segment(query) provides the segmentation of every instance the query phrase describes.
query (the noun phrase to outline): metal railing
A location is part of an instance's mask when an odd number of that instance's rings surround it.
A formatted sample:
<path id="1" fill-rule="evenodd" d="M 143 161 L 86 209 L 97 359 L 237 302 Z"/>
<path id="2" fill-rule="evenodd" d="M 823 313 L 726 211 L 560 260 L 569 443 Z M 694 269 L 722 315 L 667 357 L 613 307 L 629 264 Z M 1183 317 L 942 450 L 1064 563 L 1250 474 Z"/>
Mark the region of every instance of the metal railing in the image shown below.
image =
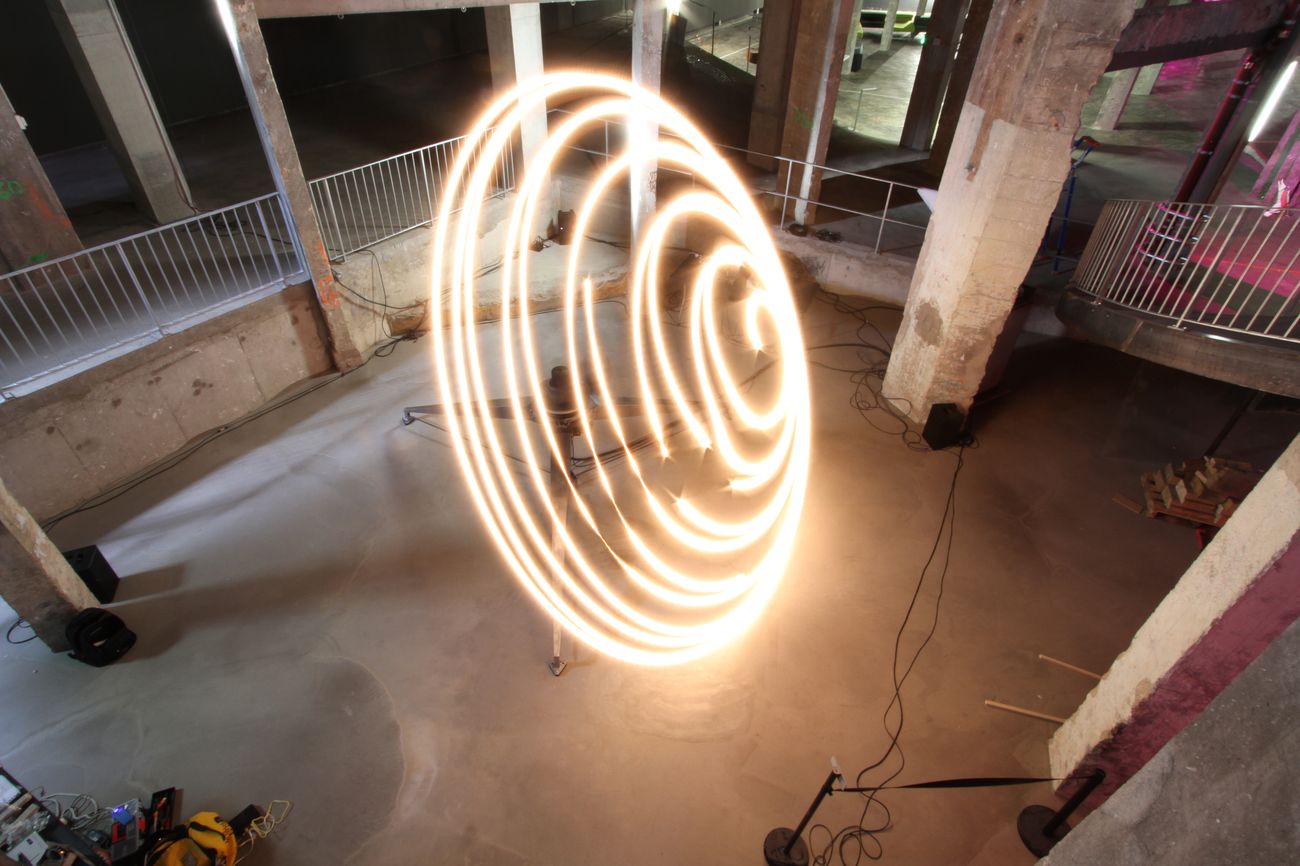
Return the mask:
<path id="1" fill-rule="evenodd" d="M 279 195 L 270 194 L 5 274 L 0 276 L 0 398 L 29 392 L 280 289 L 305 274 Z"/>
<path id="2" fill-rule="evenodd" d="M 1300 277 L 1300 209 L 1280 209 L 1246 205 L 1191 204 L 1147 201 L 1117 200 L 1106 202 L 1070 286 L 1103 301 L 1163 319 L 1173 327 L 1255 336 L 1293 344 L 1300 343 L 1297 327 Z"/>
<path id="3" fill-rule="evenodd" d="M 347 255 L 411 230 L 431 223 L 442 194 L 444 180 L 466 139 L 462 136 L 426 146 L 312 180 L 309 184 L 312 199 L 328 254 L 333 260 L 346 260 Z M 494 195 L 513 189 L 515 179 L 513 149 L 507 149 L 494 179 Z"/>
<path id="4" fill-rule="evenodd" d="M 714 144 L 717 149 L 730 156 L 728 161 L 773 225 L 787 226 L 800 210 L 811 209 L 832 213 L 833 219 L 820 218 L 810 232 L 830 232 L 838 238 L 869 247 L 875 252 L 906 249 L 920 250 L 929 221 L 929 209 L 922 203 L 916 186 L 801 160 L 761 153 L 734 146 Z M 853 192 L 859 200 L 881 201 L 879 208 L 855 208 L 833 203 L 824 195 L 813 198 L 799 195 L 800 178 L 806 168 L 820 173 L 823 194 L 827 181 L 848 177 L 861 186 Z M 607 160 L 624 145 L 625 123 L 603 118 L 600 127 L 592 129 L 570 149 Z M 660 168 L 659 175 L 679 176 L 697 182 L 689 173 L 678 169 Z M 748 162 L 751 156 L 770 162 L 776 169 L 763 171 Z M 548 114 L 572 114 L 564 109 L 552 109 Z"/>

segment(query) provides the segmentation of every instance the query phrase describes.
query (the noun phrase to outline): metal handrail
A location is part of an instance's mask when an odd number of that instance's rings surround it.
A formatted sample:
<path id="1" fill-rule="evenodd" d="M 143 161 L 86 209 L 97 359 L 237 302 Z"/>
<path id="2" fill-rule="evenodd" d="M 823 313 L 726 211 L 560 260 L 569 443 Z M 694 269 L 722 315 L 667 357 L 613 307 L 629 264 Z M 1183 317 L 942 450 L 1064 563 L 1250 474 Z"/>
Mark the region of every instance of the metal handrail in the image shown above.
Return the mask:
<path id="1" fill-rule="evenodd" d="M 1133 310 L 1167 323 L 1170 327 L 1260 338 L 1280 344 L 1300 345 L 1297 323 L 1300 319 L 1300 210 L 1236 204 L 1191 204 L 1166 201 L 1113 200 L 1106 202 L 1069 286 L 1100 301 Z"/>
<path id="2" fill-rule="evenodd" d="M 272 193 L 25 267 L 0 276 L 0 399 L 27 393 L 283 288 L 306 275 L 281 197 Z"/>
<path id="3" fill-rule="evenodd" d="M 778 169 L 767 174 L 773 181 L 773 188 L 753 183 L 746 184 L 746 189 L 751 195 L 775 199 L 780 206 L 771 208 L 768 213 L 775 225 L 784 226 L 792 211 L 801 205 L 835 212 L 847 219 L 858 218 L 875 223 L 875 238 L 867 243 L 879 254 L 883 243 L 885 225 L 893 225 L 916 233 L 914 246 L 919 247 L 928 226 L 928 220 L 923 224 L 889 217 L 890 204 L 896 205 L 896 190 L 903 189 L 919 194 L 919 186 L 788 157 L 768 154 L 740 147 L 715 143 L 714 148 L 773 161 Z M 884 206 L 879 213 L 844 207 L 790 192 L 791 180 L 798 172 L 808 169 L 822 172 L 822 182 L 841 177 L 847 177 L 885 186 Z M 625 126 L 621 121 L 602 118 L 602 150 L 570 144 L 571 150 L 609 159 L 612 154 L 610 130 Z M 690 173 L 681 169 L 660 169 L 660 171 L 691 177 Z M 567 109 L 549 109 L 548 114 L 574 114 Z M 774 186 L 784 174 L 783 191 L 778 192 Z M 665 136 L 674 137 L 671 133 L 661 132 Z"/>
<path id="4" fill-rule="evenodd" d="M 317 178 L 308 183 L 327 253 L 333 261 L 346 261 L 347 255 L 431 223 L 441 197 L 446 175 L 467 137 L 461 136 L 417 148 Z M 513 149 L 507 149 L 497 172 L 491 195 L 497 195 L 515 188 Z"/>

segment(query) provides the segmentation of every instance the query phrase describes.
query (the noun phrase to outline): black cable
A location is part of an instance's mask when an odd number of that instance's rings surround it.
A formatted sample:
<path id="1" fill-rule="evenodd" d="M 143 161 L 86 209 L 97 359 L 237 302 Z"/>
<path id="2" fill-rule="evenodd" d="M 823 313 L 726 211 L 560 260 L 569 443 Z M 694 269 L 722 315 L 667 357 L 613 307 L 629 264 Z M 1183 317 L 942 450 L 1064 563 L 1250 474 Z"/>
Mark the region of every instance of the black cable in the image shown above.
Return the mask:
<path id="1" fill-rule="evenodd" d="M 882 716 L 882 724 L 890 742 L 881 757 L 864 767 L 855 777 L 855 788 L 863 788 L 863 779 L 869 773 L 883 766 L 897 753 L 898 765 L 880 784 L 867 787 L 862 812 L 857 822 L 833 833 L 825 824 L 814 825 L 809 832 L 809 843 L 818 830 L 827 834 L 827 841 L 813 858 L 814 866 L 829 866 L 833 852 L 842 866 L 857 865 L 864 859 L 879 860 L 884 853 L 879 834 L 890 827 L 892 817 L 888 808 L 878 797 L 878 792 L 889 788 L 891 782 L 902 773 L 906 765 L 906 758 L 900 743 L 905 721 L 902 689 L 936 631 L 949 568 L 955 531 L 957 482 L 965 461 L 966 446 L 962 445 L 955 453 L 956 461 L 938 531 L 916 583 L 905 614 L 895 635 L 891 671 L 894 692 Z M 941 547 L 943 547 L 943 564 L 938 576 L 938 585 L 930 627 L 900 676 L 899 667 L 903 634 L 915 611 L 924 585 Z M 884 821 L 867 826 L 867 819 L 874 806 L 884 811 Z M 897 706 L 897 722 L 891 725 L 891 714 Z"/>
<path id="2" fill-rule="evenodd" d="M 15 645 L 20 645 L 38 639 L 34 630 L 30 637 L 20 640 L 13 639 L 13 633 L 20 628 L 32 629 L 31 625 L 24 619 L 20 618 L 10 625 L 6 633 L 6 639 L 8 643 Z"/>

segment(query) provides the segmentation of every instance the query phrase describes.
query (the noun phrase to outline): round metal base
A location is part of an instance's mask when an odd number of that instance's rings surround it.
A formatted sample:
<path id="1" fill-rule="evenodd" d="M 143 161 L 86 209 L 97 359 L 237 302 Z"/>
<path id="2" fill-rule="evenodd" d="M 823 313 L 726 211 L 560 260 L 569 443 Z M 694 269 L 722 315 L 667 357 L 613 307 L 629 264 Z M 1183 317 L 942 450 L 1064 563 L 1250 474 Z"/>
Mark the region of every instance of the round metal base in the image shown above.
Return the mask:
<path id="1" fill-rule="evenodd" d="M 1017 826 L 1020 837 L 1028 850 L 1038 857 L 1045 857 L 1052 849 L 1070 830 L 1069 824 L 1062 822 L 1050 836 L 1044 829 L 1046 825 L 1056 814 L 1055 810 L 1041 805 L 1031 805 L 1022 810 L 1018 818 Z"/>
<path id="2" fill-rule="evenodd" d="M 778 828 L 769 832 L 764 842 L 764 854 L 766 863 L 770 866 L 809 866 L 809 850 L 802 839 L 795 839 L 794 844 L 789 847 L 789 852 L 785 850 L 795 831 L 786 828 Z"/>
<path id="3" fill-rule="evenodd" d="M 557 656 L 554 656 L 547 664 L 548 668 L 552 674 L 556 677 L 560 676 L 567 666 L 567 662 L 563 661 Z"/>

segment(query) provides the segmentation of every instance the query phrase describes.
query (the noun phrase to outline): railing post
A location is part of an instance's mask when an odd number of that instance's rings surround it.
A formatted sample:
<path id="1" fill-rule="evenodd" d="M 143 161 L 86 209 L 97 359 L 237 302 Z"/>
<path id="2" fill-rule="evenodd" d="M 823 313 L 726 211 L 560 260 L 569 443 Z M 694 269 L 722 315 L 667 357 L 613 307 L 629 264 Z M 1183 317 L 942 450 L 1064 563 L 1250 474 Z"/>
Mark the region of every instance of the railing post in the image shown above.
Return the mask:
<path id="1" fill-rule="evenodd" d="M 779 226 L 784 229 L 786 222 L 786 211 L 789 195 L 790 181 L 793 170 L 793 164 L 790 159 L 782 157 L 778 157 L 778 167 L 783 161 L 786 165 L 786 175 L 784 191 L 782 197 L 782 205 L 781 216 Z"/>
<path id="2" fill-rule="evenodd" d="M 888 210 L 892 197 L 893 183 L 889 182 L 887 188 L 887 194 L 883 209 L 874 251 L 879 255 L 883 234 L 884 226 L 888 217 Z"/>
<path id="3" fill-rule="evenodd" d="M 147 298 L 126 254 L 123 244 L 117 244 L 116 249 L 130 281 L 154 325 L 155 330 L 160 334 L 164 333 L 158 318 Z"/>

